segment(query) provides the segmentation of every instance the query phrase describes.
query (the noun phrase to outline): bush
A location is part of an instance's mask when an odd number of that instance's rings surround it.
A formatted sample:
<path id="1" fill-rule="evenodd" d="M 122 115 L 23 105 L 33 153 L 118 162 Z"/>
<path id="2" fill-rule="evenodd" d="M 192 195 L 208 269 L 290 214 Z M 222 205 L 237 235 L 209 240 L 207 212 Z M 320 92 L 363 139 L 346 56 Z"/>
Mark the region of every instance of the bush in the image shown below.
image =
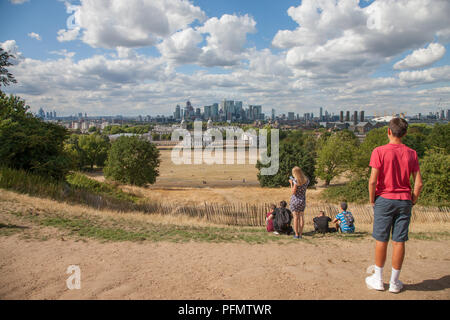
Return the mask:
<path id="1" fill-rule="evenodd" d="M 8 97 L 2 92 L 0 92 L 0 161 L 1 165 L 33 172 L 45 176 L 62 179 L 71 168 L 71 162 L 69 157 L 64 151 L 63 143 L 68 135 L 68 131 L 64 127 L 51 123 L 45 122 L 33 116 L 29 111 L 29 106 L 26 106 L 24 101 L 18 97 L 12 95 Z"/>
<path id="2" fill-rule="evenodd" d="M 322 199 L 327 200 L 331 202 L 343 202 L 341 201 L 360 203 L 365 203 L 369 201 L 368 184 L 368 179 L 364 178 L 361 179 L 353 180 L 349 182 L 344 185 L 338 186 L 331 186 L 324 190 L 321 195 Z"/>
<path id="3" fill-rule="evenodd" d="M 141 186 L 148 183 L 152 184 L 156 182 L 156 178 L 159 174 L 158 168 L 160 163 L 159 152 L 155 145 L 141 138 L 134 136 L 128 137 L 123 135 L 115 141 L 109 151 L 108 156 L 104 170 L 105 177 L 119 182 Z"/>
<path id="4" fill-rule="evenodd" d="M 311 136 L 307 136 L 300 131 L 293 131 L 280 142 L 279 157 L 279 171 L 274 175 L 261 175 L 259 171 L 257 177 L 262 187 L 274 187 L 289 186 L 289 177 L 292 173 L 292 167 L 299 166 L 310 180 L 309 186 L 313 186 L 317 183 L 315 176 L 315 142 Z M 258 160 L 256 167 L 259 170 L 264 167 L 268 167 L 271 165 L 263 165 Z M 266 140 L 270 141 L 270 135 Z M 270 144 L 267 149 L 270 150 Z"/>
<path id="5" fill-rule="evenodd" d="M 444 149 L 433 149 L 435 150 L 430 150 L 425 153 L 425 157 L 420 162 L 420 167 L 424 185 L 419 201 L 420 204 L 438 206 L 450 206 L 450 155 L 445 153 Z"/>

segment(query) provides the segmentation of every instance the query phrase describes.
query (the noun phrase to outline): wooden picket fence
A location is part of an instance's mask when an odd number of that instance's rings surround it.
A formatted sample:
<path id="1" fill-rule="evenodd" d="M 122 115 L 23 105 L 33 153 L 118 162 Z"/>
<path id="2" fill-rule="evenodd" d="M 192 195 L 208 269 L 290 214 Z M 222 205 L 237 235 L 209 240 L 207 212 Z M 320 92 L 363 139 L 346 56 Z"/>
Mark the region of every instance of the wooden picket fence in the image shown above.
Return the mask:
<path id="1" fill-rule="evenodd" d="M 266 213 L 269 212 L 269 203 L 254 204 L 242 203 L 218 204 L 220 203 L 205 203 L 202 205 L 187 205 L 165 204 L 154 202 L 140 205 L 140 210 L 149 213 L 157 213 L 165 215 L 186 215 L 190 217 L 201 219 L 213 223 L 237 226 L 264 226 Z M 420 223 L 437 222 L 450 222 L 450 207 L 413 207 L 412 216 L 411 221 Z M 305 225 L 311 225 L 313 217 L 317 216 L 320 210 L 324 210 L 325 214 L 333 219 L 339 212 L 337 205 L 321 204 L 307 205 L 305 212 Z M 373 222 L 373 208 L 369 205 L 353 205 L 348 209 L 353 213 L 356 223 L 369 224 Z"/>

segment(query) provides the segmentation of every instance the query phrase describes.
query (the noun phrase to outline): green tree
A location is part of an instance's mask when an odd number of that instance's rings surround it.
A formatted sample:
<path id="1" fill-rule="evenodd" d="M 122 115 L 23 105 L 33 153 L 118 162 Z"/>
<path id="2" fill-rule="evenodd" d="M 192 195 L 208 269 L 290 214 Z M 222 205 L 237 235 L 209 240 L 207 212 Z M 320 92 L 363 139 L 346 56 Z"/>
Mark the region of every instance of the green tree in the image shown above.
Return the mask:
<path id="1" fill-rule="evenodd" d="M 0 48 L 0 88 L 2 86 L 1 85 L 6 86 L 12 83 L 17 83 L 16 79 L 14 77 L 11 73 L 10 74 L 6 68 L 6 67 L 10 66 L 13 64 L 9 61 L 11 57 L 12 58 L 14 59 L 15 57 L 7 52 Z"/>
<path id="2" fill-rule="evenodd" d="M 447 154 L 450 154 L 450 123 L 446 123 L 448 124 L 435 124 L 432 129 L 427 138 L 427 144 L 430 148 L 434 147 L 443 148 Z"/>
<path id="3" fill-rule="evenodd" d="M 316 183 L 315 172 L 315 145 L 314 138 L 298 130 L 290 133 L 286 134 L 284 139 L 280 141 L 279 152 L 279 171 L 274 175 L 261 175 L 260 169 L 264 167 L 269 167 L 269 165 L 264 165 L 258 161 L 255 167 L 259 170 L 257 177 L 262 187 L 274 187 L 289 186 L 289 177 L 292 173 L 292 168 L 296 166 L 301 167 L 306 176 L 310 179 L 310 186 L 312 186 Z M 270 130 L 266 141 L 271 142 L 270 134 Z M 267 149 L 270 150 L 270 145 Z"/>
<path id="4" fill-rule="evenodd" d="M 327 187 L 334 178 L 347 170 L 351 167 L 352 159 L 357 149 L 357 140 L 353 133 L 346 131 L 342 131 L 330 136 L 319 144 L 317 154 L 317 162 L 316 175 L 326 181 L 324 182 Z"/>
<path id="5" fill-rule="evenodd" d="M 105 162 L 107 157 L 108 151 L 110 147 L 109 139 L 105 136 L 95 133 L 88 135 L 81 135 L 78 140 L 78 144 L 81 155 L 84 163 L 90 166 L 92 171 L 94 165 L 99 166 L 103 166 Z"/>
<path id="6" fill-rule="evenodd" d="M 427 139 L 427 137 L 430 133 L 432 129 L 430 126 L 423 124 L 413 124 L 409 126 L 407 134 L 402 141 L 406 145 L 416 151 L 419 158 L 421 158 L 424 156 L 425 152 L 429 146 Z"/>
<path id="7" fill-rule="evenodd" d="M 8 96 L 0 91 L 0 164 L 17 169 L 22 169 L 42 175 L 49 176 L 59 179 L 63 178 L 71 167 L 70 159 L 64 151 L 63 143 L 68 135 L 67 129 L 59 125 L 42 121 L 32 115 L 29 111 L 29 106 L 25 105 L 25 101 L 16 96 Z"/>
<path id="8" fill-rule="evenodd" d="M 419 199 L 420 203 L 432 205 L 450 205 L 450 154 L 446 153 L 444 149 L 440 148 L 441 149 L 432 149 L 426 152 L 424 157 L 420 162 L 420 166 L 422 177 L 424 182 L 421 196 Z"/>
<path id="9" fill-rule="evenodd" d="M 69 156 L 73 168 L 77 168 L 80 172 L 82 170 L 85 164 L 83 156 L 83 153 L 79 146 L 79 140 L 80 134 L 71 134 L 66 140 L 64 143 L 64 149 L 65 153 Z"/>
<path id="10" fill-rule="evenodd" d="M 156 177 L 160 175 L 158 168 L 160 163 L 159 152 L 155 145 L 141 138 L 134 136 L 121 136 L 112 145 L 109 151 L 104 172 L 106 178 L 124 183 L 141 186 L 148 183 L 152 184 L 156 182 Z"/>
<path id="11" fill-rule="evenodd" d="M 387 127 L 372 129 L 366 136 L 363 142 L 359 145 L 358 150 L 355 151 L 354 156 L 352 160 L 351 169 L 353 176 L 358 179 L 364 178 L 368 178 L 370 174 L 370 169 L 369 164 L 371 155 L 373 150 L 377 147 L 388 143 L 389 141 L 387 134 Z"/>

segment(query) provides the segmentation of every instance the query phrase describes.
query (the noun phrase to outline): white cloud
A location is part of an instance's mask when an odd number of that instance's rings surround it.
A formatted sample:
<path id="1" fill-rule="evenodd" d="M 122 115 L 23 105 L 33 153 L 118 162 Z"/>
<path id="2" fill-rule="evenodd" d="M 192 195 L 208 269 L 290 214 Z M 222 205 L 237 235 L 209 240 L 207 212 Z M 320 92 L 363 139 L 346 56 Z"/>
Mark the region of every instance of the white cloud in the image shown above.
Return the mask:
<path id="1" fill-rule="evenodd" d="M 225 14 L 219 19 L 215 17 L 209 19 L 201 26 L 195 29 L 189 28 L 179 31 L 163 41 L 157 47 L 163 56 L 176 64 L 195 63 L 200 65 L 209 67 L 216 66 L 231 66 L 239 64 L 240 60 L 245 59 L 245 50 L 246 37 L 248 33 L 256 32 L 256 23 L 254 19 L 247 15 L 242 16 Z M 206 34 L 206 43 L 201 49 L 198 45 L 204 41 L 203 34 Z"/>
<path id="2" fill-rule="evenodd" d="M 439 67 L 422 70 L 414 71 L 408 71 L 400 72 L 398 76 L 401 81 L 406 85 L 415 85 L 429 83 L 442 82 L 446 82 L 450 81 L 450 66 L 442 66 L 444 67 Z"/>
<path id="3" fill-rule="evenodd" d="M 288 64 L 298 69 L 311 71 L 314 77 L 345 77 L 366 76 L 378 66 L 386 62 L 406 50 L 415 49 L 433 41 L 437 36 L 446 34 L 450 20 L 450 1 L 444 0 L 395 0 L 376 1 L 365 8 L 360 8 L 357 0 L 304 0 L 301 5 L 289 8 L 288 15 L 300 25 L 296 30 L 280 30 L 275 36 L 272 42 L 273 46 L 287 50 L 286 60 Z"/>
<path id="4" fill-rule="evenodd" d="M 42 40 L 41 36 L 38 34 L 34 32 L 30 32 L 32 33 L 28 33 L 28 36 L 31 38 L 35 39 L 39 41 Z"/>
<path id="5" fill-rule="evenodd" d="M 446 51 L 445 47 L 438 43 L 430 43 L 428 47 L 416 50 L 402 60 L 396 63 L 393 68 L 397 70 L 406 69 L 413 69 L 428 66 L 439 60 L 444 56 Z"/>
<path id="6" fill-rule="evenodd" d="M 193 5 L 188 1 L 180 0 L 129 0 L 125 2 L 121 0 L 81 0 L 81 5 L 71 7 L 74 11 L 74 24 L 80 29 L 82 41 L 94 47 L 111 48 L 120 47 L 137 47 L 150 46 L 156 44 L 158 40 L 169 36 L 176 31 L 183 29 L 196 20 L 202 21 L 206 18 L 204 13 L 200 8 Z M 66 41 L 74 39 L 75 30 L 70 36 L 64 37 L 69 30 L 59 30 L 58 35 L 61 39 Z"/>
<path id="7" fill-rule="evenodd" d="M 13 4 L 22 4 L 29 1 L 30 0 L 11 0 L 9 1 Z"/>
<path id="8" fill-rule="evenodd" d="M 256 32 L 256 23 L 254 19 L 247 15 L 241 16 L 224 14 L 220 19 L 214 17 L 206 21 L 204 25 L 198 28 L 198 32 L 210 34 L 206 38 L 207 45 L 202 48 L 202 54 L 200 58 L 200 63 L 205 66 L 226 66 L 235 65 L 243 57 L 242 55 L 246 41 L 246 37 L 247 33 L 252 33 Z"/>
<path id="9" fill-rule="evenodd" d="M 78 37 L 80 29 L 80 28 L 77 27 L 73 29 L 64 30 L 66 29 L 60 29 L 57 33 L 57 40 L 61 42 L 69 41 L 73 41 L 74 40 Z"/>
<path id="10" fill-rule="evenodd" d="M 197 61 L 202 51 L 197 45 L 204 40 L 201 33 L 191 28 L 187 28 L 178 32 L 174 34 L 169 38 L 165 40 L 160 44 L 158 46 L 160 53 L 166 58 L 178 64 L 193 63 Z"/>
<path id="11" fill-rule="evenodd" d="M 10 59 L 9 61 L 14 64 L 15 64 L 19 63 L 21 59 L 23 59 L 22 53 L 20 52 L 15 40 L 6 40 L 4 43 L 0 42 L 0 46 L 2 49 L 15 57 L 15 59 Z"/>

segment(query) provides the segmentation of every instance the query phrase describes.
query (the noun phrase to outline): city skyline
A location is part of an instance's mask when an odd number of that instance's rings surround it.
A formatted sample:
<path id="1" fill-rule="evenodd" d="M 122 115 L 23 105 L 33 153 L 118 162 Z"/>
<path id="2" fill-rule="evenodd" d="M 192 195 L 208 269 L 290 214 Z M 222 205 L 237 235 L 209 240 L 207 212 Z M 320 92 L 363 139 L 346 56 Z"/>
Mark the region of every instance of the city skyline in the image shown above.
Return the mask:
<path id="1" fill-rule="evenodd" d="M 171 115 L 175 105 L 189 101 L 199 108 L 230 98 L 251 105 L 263 105 L 267 117 L 274 108 L 280 114 L 303 114 L 323 108 L 336 115 L 340 110 L 365 111 L 366 115 L 401 113 L 411 114 L 435 112 L 437 108 L 448 110 L 450 98 L 450 2 L 443 0 L 358 1 L 354 0 L 326 1 L 231 1 L 132 0 L 125 2 L 119 0 L 27 1 L 8 0 L 0 3 L 0 47 L 16 56 L 13 67 L 8 67 L 19 83 L 2 89 L 23 97 L 36 114 L 40 107 L 66 117 L 80 112 L 92 115 Z"/>

